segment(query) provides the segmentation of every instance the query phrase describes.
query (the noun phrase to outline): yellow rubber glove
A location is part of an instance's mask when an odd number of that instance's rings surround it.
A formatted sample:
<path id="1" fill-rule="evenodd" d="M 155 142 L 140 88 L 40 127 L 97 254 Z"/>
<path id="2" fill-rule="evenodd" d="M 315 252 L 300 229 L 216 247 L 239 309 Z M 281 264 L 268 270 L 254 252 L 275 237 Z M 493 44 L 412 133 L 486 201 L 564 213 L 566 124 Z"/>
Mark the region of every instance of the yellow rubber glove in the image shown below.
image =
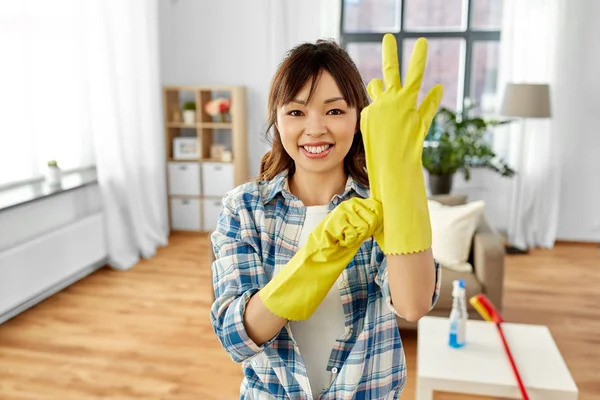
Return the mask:
<path id="1" fill-rule="evenodd" d="M 311 316 L 325 297 L 339 276 L 353 258 L 365 240 L 372 236 L 376 230 L 381 230 L 381 205 L 378 201 L 371 199 L 352 198 L 341 203 L 310 233 L 306 242 L 291 259 L 258 294 L 266 307 L 274 314 L 289 320 L 305 320 Z"/>
<path id="2" fill-rule="evenodd" d="M 428 44 L 424 38 L 417 39 L 403 87 L 400 79 L 396 41 L 393 35 L 385 34 L 382 44 L 382 68 L 384 83 L 379 79 L 372 80 L 367 87 L 372 103 L 361 112 L 361 129 L 366 152 L 366 161 L 370 184 L 371 196 L 382 203 L 383 211 L 383 232 L 376 234 L 375 238 L 385 254 L 406 254 L 424 251 L 431 247 L 432 238 L 427 199 L 422 166 L 422 154 L 423 144 L 433 118 L 439 106 L 443 93 L 443 87 L 439 85 L 434 86 L 417 109 L 417 100 L 425 68 Z"/>

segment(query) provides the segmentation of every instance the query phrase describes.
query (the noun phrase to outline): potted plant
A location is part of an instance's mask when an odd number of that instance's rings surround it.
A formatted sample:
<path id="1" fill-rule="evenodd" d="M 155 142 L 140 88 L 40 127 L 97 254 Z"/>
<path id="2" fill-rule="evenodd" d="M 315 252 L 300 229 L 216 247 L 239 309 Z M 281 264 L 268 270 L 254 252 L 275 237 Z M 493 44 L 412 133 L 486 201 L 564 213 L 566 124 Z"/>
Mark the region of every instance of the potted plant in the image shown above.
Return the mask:
<path id="1" fill-rule="evenodd" d="M 47 183 L 50 185 L 56 185 L 60 184 L 61 180 L 61 169 L 60 169 L 56 160 L 51 160 L 47 162 L 46 179 Z"/>
<path id="2" fill-rule="evenodd" d="M 190 101 L 183 103 L 183 117 L 184 123 L 190 125 L 195 124 L 196 120 L 196 106 L 195 102 L 191 101 Z"/>
<path id="3" fill-rule="evenodd" d="M 451 190 L 454 174 L 459 171 L 463 173 L 465 180 L 469 181 L 471 168 L 476 167 L 486 168 L 498 173 L 505 177 L 512 177 L 516 172 L 495 154 L 487 138 L 489 128 L 507 123 L 511 121 L 486 120 L 477 116 L 473 117 L 469 116 L 474 106 L 466 103 L 464 113 L 456 112 L 444 107 L 440 109 L 431 125 L 423 151 L 422 159 L 424 168 L 429 172 L 429 188 L 432 195 L 449 194 Z"/>

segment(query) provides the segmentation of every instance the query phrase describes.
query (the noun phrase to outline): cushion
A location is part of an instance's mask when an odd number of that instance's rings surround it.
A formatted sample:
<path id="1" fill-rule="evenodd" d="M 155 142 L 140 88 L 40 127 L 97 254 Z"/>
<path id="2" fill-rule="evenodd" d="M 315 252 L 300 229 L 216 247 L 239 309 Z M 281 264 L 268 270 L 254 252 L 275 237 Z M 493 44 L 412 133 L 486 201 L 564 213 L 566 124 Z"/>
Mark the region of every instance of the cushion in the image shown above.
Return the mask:
<path id="1" fill-rule="evenodd" d="M 432 232 L 432 250 L 434 258 L 440 263 L 442 267 L 459 272 L 472 272 L 473 268 L 468 259 L 471 247 L 473 236 L 483 214 L 484 205 L 484 201 L 475 201 L 463 205 L 447 206 L 433 200 L 428 199 Z"/>
<path id="2" fill-rule="evenodd" d="M 467 195 L 463 194 L 448 194 L 446 195 L 433 195 L 429 197 L 429 199 L 435 201 L 444 205 L 450 206 L 463 205 L 467 203 Z"/>

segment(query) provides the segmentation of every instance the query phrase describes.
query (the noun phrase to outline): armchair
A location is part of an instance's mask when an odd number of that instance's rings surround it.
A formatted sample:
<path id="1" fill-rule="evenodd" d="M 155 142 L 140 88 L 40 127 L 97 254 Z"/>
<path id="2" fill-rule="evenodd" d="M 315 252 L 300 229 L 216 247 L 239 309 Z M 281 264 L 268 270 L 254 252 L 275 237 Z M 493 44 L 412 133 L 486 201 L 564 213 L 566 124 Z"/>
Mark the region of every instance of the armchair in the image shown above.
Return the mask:
<path id="1" fill-rule="evenodd" d="M 473 272 L 459 272 L 443 268 L 440 296 L 436 304 L 428 315 L 448 317 L 452 308 L 452 282 L 456 279 L 465 279 L 467 300 L 478 293 L 484 293 L 501 312 L 503 296 L 505 249 L 501 238 L 490 226 L 486 218 L 482 218 L 474 233 L 468 262 L 473 266 Z M 466 195 L 441 195 L 429 197 L 431 199 L 448 206 L 454 206 L 466 203 Z M 398 326 L 402 330 L 417 328 L 417 323 L 412 323 L 397 317 Z M 482 319 L 471 305 L 467 303 L 469 318 Z"/>

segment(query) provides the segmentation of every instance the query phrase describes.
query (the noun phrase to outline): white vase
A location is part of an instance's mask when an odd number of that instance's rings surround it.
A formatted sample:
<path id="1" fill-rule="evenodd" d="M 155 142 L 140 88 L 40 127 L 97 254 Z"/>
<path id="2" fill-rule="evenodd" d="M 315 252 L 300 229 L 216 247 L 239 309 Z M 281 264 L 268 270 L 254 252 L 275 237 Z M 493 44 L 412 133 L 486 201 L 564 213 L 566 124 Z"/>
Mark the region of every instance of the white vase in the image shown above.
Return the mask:
<path id="1" fill-rule="evenodd" d="M 62 172 L 60 168 L 56 167 L 48 167 L 46 171 L 46 182 L 50 185 L 59 185 L 61 182 Z"/>
<path id="2" fill-rule="evenodd" d="M 194 110 L 184 110 L 183 113 L 183 117 L 184 123 L 190 125 L 195 124 L 196 114 Z"/>

